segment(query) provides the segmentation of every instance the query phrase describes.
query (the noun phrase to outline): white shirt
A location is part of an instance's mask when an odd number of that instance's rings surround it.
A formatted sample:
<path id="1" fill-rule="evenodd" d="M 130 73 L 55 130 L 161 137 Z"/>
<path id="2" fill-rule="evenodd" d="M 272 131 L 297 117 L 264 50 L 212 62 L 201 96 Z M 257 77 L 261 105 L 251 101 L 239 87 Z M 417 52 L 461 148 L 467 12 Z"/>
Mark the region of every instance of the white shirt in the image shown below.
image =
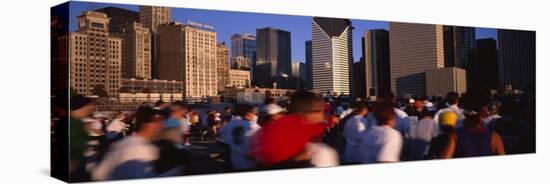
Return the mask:
<path id="1" fill-rule="evenodd" d="M 106 128 L 107 132 L 114 132 L 119 133 L 127 129 L 126 124 L 120 120 L 123 118 L 116 118 L 118 119 L 114 119 Z"/>
<path id="2" fill-rule="evenodd" d="M 308 143 L 305 148 L 310 154 L 311 152 L 311 158 L 310 163 L 315 167 L 327 167 L 338 166 L 339 164 L 338 156 L 337 151 L 332 148 L 329 146 L 323 143 Z"/>
<path id="3" fill-rule="evenodd" d="M 253 122 L 246 121 L 239 117 L 233 119 L 225 126 L 220 130 L 220 141 L 225 143 L 229 145 L 231 150 L 231 161 L 234 169 L 241 170 L 248 169 L 252 169 L 255 165 L 255 163 L 247 157 L 250 147 L 250 140 L 261 128 L 257 123 Z M 243 133 L 237 136 L 233 135 L 234 131 L 239 127 L 243 127 Z"/>
<path id="4" fill-rule="evenodd" d="M 362 157 L 360 162 L 363 163 L 391 162 L 395 162 L 399 161 L 400 154 L 402 147 L 402 137 L 400 133 L 394 129 L 388 126 L 377 126 L 366 132 L 361 144 L 360 151 Z"/>
<path id="5" fill-rule="evenodd" d="M 112 175 L 114 170 L 119 166 L 129 161 L 149 162 L 150 163 L 158 159 L 158 149 L 147 140 L 139 136 L 135 135 L 124 139 L 117 143 L 113 144 L 105 156 L 102 162 L 93 170 L 91 175 L 93 180 L 108 180 L 112 179 Z M 147 171 L 153 172 L 153 164 L 149 164 L 152 166 L 150 168 L 146 168 Z"/>
<path id="6" fill-rule="evenodd" d="M 347 116 L 353 112 L 353 110 L 354 109 L 350 108 L 346 110 L 341 113 L 339 117 L 341 119 L 345 118 Z"/>
<path id="7" fill-rule="evenodd" d="M 361 138 L 364 134 L 363 133 L 366 129 L 367 120 L 362 116 L 358 115 L 354 115 L 354 116 L 348 119 L 345 123 L 344 132 L 343 130 L 343 135 L 346 140 L 346 144 L 344 154 L 344 161 L 349 162 L 359 162 L 360 158 L 359 148 L 361 144 Z"/>
<path id="8" fill-rule="evenodd" d="M 185 132 L 190 130 L 190 124 L 191 124 L 189 120 L 189 117 L 187 116 L 182 117 L 184 118 L 178 119 L 180 123 L 180 127 L 182 132 Z"/>
<path id="9" fill-rule="evenodd" d="M 409 133 L 408 132 L 410 127 L 411 121 L 408 116 L 405 112 L 397 108 L 394 108 L 394 112 L 396 117 L 396 124 L 394 128 L 395 129 L 401 134 L 405 134 L 404 136 Z M 373 127 L 377 125 L 378 125 L 378 123 L 375 117 L 373 112 L 370 112 L 367 116 L 368 123 L 367 124 L 367 130 L 368 128 L 369 127 Z"/>
<path id="10" fill-rule="evenodd" d="M 438 133 L 437 128 L 438 130 L 438 124 L 433 119 L 429 118 L 424 118 L 416 122 L 411 124 L 411 125 L 405 144 L 407 148 L 407 152 L 410 159 L 415 160 L 420 160 L 424 158 L 428 151 L 430 143 L 432 138 L 436 137 Z"/>

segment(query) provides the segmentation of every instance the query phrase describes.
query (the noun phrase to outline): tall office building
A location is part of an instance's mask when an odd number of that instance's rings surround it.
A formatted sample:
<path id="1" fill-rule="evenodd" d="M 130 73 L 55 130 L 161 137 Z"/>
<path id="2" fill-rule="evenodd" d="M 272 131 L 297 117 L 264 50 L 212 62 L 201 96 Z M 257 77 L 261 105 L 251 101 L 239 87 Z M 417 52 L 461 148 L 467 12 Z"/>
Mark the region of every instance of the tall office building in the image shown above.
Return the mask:
<path id="1" fill-rule="evenodd" d="M 536 58 L 535 45 L 535 31 L 505 30 L 499 29 L 497 32 L 498 36 L 499 70 L 499 81 L 501 86 L 510 86 L 514 89 L 518 89 L 528 93 L 535 94 L 535 62 Z"/>
<path id="2" fill-rule="evenodd" d="M 468 85 L 470 86 L 468 91 L 472 90 L 474 94 L 478 93 L 480 91 L 486 91 L 490 89 L 498 89 L 499 85 L 499 75 L 497 41 L 492 38 L 488 38 L 484 39 L 478 39 L 476 42 L 476 49 L 475 56 L 468 74 L 473 80 L 468 81 Z"/>
<path id="3" fill-rule="evenodd" d="M 51 96 L 59 97 L 62 99 L 68 99 L 68 95 L 67 92 L 69 88 L 68 79 L 69 81 L 69 42 L 68 38 L 69 30 L 69 2 L 51 8 L 50 15 L 51 20 L 50 29 L 50 53 L 51 61 L 50 66 L 51 70 L 50 75 L 51 78 L 50 91 Z M 52 101 L 52 103 L 60 103 L 57 101 Z"/>
<path id="4" fill-rule="evenodd" d="M 246 68 L 249 68 L 252 77 L 253 73 L 253 66 L 256 60 L 256 37 L 252 34 L 235 34 L 231 36 L 231 57 L 233 58 L 238 57 L 242 57 L 248 59 L 248 64 L 250 65 Z"/>
<path id="5" fill-rule="evenodd" d="M 70 87 L 78 94 L 117 97 L 121 83 L 122 39 L 113 37 L 109 34 L 109 19 L 106 14 L 92 11 L 86 11 L 77 17 L 78 25 L 78 31 L 69 33 L 69 49 L 70 71 Z"/>
<path id="6" fill-rule="evenodd" d="M 217 44 L 217 51 L 216 49 L 217 57 L 216 61 L 217 65 L 218 87 L 217 91 L 220 92 L 225 90 L 225 86 L 229 84 L 229 50 L 225 43 L 226 42 L 222 42 Z"/>
<path id="7" fill-rule="evenodd" d="M 468 70 L 469 66 L 473 60 L 473 53 L 476 45 L 475 32 L 475 28 L 471 27 L 449 26 L 443 26 L 444 44 L 444 53 L 445 67 L 457 67 L 462 68 Z"/>
<path id="8" fill-rule="evenodd" d="M 421 96 L 426 96 L 425 71 L 430 69 L 443 68 L 444 62 L 443 26 L 438 25 L 390 22 L 389 27 L 390 66 L 391 72 L 391 82 L 392 90 L 398 97 Z"/>
<path id="9" fill-rule="evenodd" d="M 172 21 L 171 12 L 171 8 L 167 7 L 149 6 L 139 6 L 139 13 L 140 23 L 145 27 L 149 28 L 151 33 L 151 48 L 152 52 L 151 57 L 152 57 L 151 61 L 152 75 L 153 78 L 159 78 L 159 65 L 158 67 L 159 59 L 159 42 L 158 27 L 161 25 L 170 23 Z"/>
<path id="10" fill-rule="evenodd" d="M 362 57 L 359 61 L 354 63 L 353 66 L 353 74 L 352 72 L 353 81 L 352 79 L 353 84 L 351 88 L 352 88 L 352 97 L 365 99 L 368 95 L 367 94 L 367 87 L 370 85 L 366 83 L 370 75 L 367 75 L 367 73 L 370 72 L 367 64 L 367 67 L 365 61 Z"/>
<path id="11" fill-rule="evenodd" d="M 257 30 L 256 38 L 257 54 L 256 62 L 254 63 L 253 72 L 254 85 L 263 88 L 269 88 L 273 87 L 273 82 L 272 78 L 277 75 L 286 74 L 290 74 L 291 70 L 291 36 L 290 32 L 270 27 L 258 29 Z"/>
<path id="12" fill-rule="evenodd" d="M 167 7 L 151 6 L 139 6 L 139 19 L 142 24 L 153 32 L 157 32 L 157 30 L 160 25 L 170 23 L 172 20 L 171 12 L 171 8 Z"/>
<path id="13" fill-rule="evenodd" d="M 107 7 L 95 10 L 93 11 L 105 13 L 110 18 L 109 27 L 109 31 L 112 33 L 120 33 L 124 31 L 127 27 L 128 26 L 134 22 L 140 22 L 140 13 L 138 12 L 120 8 L 109 6 L 111 7 Z"/>
<path id="14" fill-rule="evenodd" d="M 105 13 L 110 18 L 109 25 L 109 31 L 112 36 L 123 38 L 122 47 L 122 78 L 131 78 L 150 79 L 152 78 L 151 69 L 151 61 L 152 57 L 151 50 L 151 35 L 150 30 L 139 23 L 140 19 L 139 13 L 134 11 L 115 7 L 107 7 L 95 10 L 95 11 Z"/>
<path id="15" fill-rule="evenodd" d="M 389 52 L 389 33 L 387 30 L 379 29 L 374 29 L 365 32 L 362 41 L 362 47 L 363 54 L 362 58 L 365 62 L 365 66 L 366 74 L 365 78 L 366 86 L 366 97 L 372 96 L 376 96 L 389 93 L 391 90 L 391 82 Z"/>
<path id="16" fill-rule="evenodd" d="M 169 80 L 183 81 L 184 91 L 183 96 L 186 98 L 192 98 L 206 96 L 213 96 L 217 95 L 217 90 L 218 86 L 217 81 L 217 40 L 216 33 L 212 30 L 174 22 L 175 23 L 166 24 L 159 26 L 159 78 Z"/>
<path id="17" fill-rule="evenodd" d="M 307 40 L 305 43 L 305 50 L 306 68 L 307 68 L 306 71 L 307 76 L 305 80 L 306 81 L 305 85 L 306 89 L 312 89 L 313 83 L 312 78 L 313 80 L 312 63 L 312 42 L 311 40 Z"/>
<path id="18" fill-rule="evenodd" d="M 307 89 L 307 68 L 306 63 L 303 63 L 299 61 L 293 61 L 291 66 L 291 77 L 295 77 L 298 78 L 299 82 L 299 85 L 301 89 Z"/>
<path id="19" fill-rule="evenodd" d="M 250 59 L 242 56 L 238 56 L 236 57 L 232 57 L 231 60 L 231 69 L 246 70 L 250 70 Z"/>
<path id="20" fill-rule="evenodd" d="M 148 29 L 144 27 L 139 23 L 133 22 L 125 26 L 123 32 L 112 34 L 123 38 L 122 45 L 122 49 L 123 53 L 122 58 L 122 74 L 124 78 L 152 79 L 151 58 L 151 35 Z"/>
<path id="21" fill-rule="evenodd" d="M 349 95 L 350 93 L 350 81 L 352 81 L 350 73 L 352 73 L 353 58 L 352 51 L 352 25 L 350 19 L 340 19 L 330 18 L 314 17 L 312 20 L 312 57 L 313 89 L 322 92 L 328 92 L 328 91 Z"/>

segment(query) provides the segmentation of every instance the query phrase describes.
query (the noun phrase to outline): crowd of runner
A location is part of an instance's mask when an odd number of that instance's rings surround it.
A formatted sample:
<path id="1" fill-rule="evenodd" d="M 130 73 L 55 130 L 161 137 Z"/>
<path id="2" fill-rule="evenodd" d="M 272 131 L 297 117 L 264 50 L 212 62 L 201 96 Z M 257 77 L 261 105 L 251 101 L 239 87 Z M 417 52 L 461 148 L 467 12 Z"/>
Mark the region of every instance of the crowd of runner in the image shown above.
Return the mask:
<path id="1" fill-rule="evenodd" d="M 300 89 L 292 95 L 288 102 L 280 102 L 268 97 L 262 105 L 238 104 L 201 112 L 180 101 L 169 103 L 160 101 L 151 106 L 143 105 L 134 112 L 115 112 L 111 114 L 102 114 L 95 112 L 94 99 L 81 96 L 71 96 L 70 113 L 56 107 L 52 113 L 52 149 L 63 139 L 61 132 L 69 130 L 69 150 L 52 150 L 58 153 L 67 152 L 69 159 L 68 168 L 71 181 L 94 181 L 183 175 L 187 165 L 195 161 L 188 156 L 192 151 L 190 137 L 200 140 L 215 140 L 223 152 L 223 157 L 227 166 L 224 172 L 314 167 L 326 167 L 342 165 L 395 162 L 404 161 L 528 153 L 535 152 L 535 133 L 534 100 L 522 95 L 512 95 L 494 96 L 474 107 L 470 104 L 462 104 L 458 93 L 450 92 L 443 98 L 396 99 L 393 94 L 382 95 L 371 101 L 358 99 L 347 102 L 331 96 L 325 96 Z M 55 156 L 63 157 L 62 153 Z"/>

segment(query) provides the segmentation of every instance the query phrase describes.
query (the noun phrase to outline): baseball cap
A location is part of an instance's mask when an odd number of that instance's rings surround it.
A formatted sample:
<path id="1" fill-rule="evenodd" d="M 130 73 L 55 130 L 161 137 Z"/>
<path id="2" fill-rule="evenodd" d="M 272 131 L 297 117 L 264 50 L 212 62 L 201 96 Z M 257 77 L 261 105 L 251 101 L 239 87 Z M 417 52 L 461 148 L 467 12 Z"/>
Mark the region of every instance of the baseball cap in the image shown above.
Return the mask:
<path id="1" fill-rule="evenodd" d="M 265 105 L 262 109 L 262 112 L 267 114 L 269 115 L 273 115 L 278 114 L 284 112 L 286 112 L 286 110 L 279 106 L 275 104 L 267 104 L 269 105 Z"/>

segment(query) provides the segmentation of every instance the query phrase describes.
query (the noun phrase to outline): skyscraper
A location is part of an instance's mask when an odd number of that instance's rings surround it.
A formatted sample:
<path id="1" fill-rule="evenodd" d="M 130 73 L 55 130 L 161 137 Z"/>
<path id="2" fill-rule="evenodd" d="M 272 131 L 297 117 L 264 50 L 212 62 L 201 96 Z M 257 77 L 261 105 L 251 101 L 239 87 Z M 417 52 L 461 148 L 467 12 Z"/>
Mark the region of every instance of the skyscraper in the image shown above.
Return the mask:
<path id="1" fill-rule="evenodd" d="M 216 61 L 217 65 L 218 89 L 216 90 L 219 92 L 225 90 L 225 86 L 229 84 L 229 50 L 225 43 L 226 42 L 222 42 L 217 44 L 217 51 L 216 49 L 217 57 Z"/>
<path id="2" fill-rule="evenodd" d="M 93 11 L 105 13 L 110 19 L 109 27 L 109 31 L 112 33 L 118 33 L 123 32 L 126 28 L 128 26 L 134 22 L 140 22 L 140 13 L 138 12 L 133 11 L 121 8 L 114 7 L 110 6 L 111 7 L 107 7 L 95 10 Z"/>
<path id="3" fill-rule="evenodd" d="M 352 89 L 352 96 L 355 98 L 360 98 L 365 99 L 367 96 L 367 88 L 370 84 L 367 84 L 367 79 L 371 76 L 366 74 L 370 71 L 369 70 L 366 66 L 365 60 L 361 57 L 360 61 L 354 63 L 353 66 L 353 74 L 352 72 L 353 79 L 352 84 L 353 82 Z"/>
<path id="4" fill-rule="evenodd" d="M 291 74 L 291 36 L 290 32 L 270 27 L 257 29 L 256 45 L 257 47 L 257 57 L 253 69 L 254 77 L 253 75 L 254 85 L 263 88 L 269 88 L 273 87 L 273 82 L 272 78 L 281 74 Z"/>
<path id="5" fill-rule="evenodd" d="M 70 71 L 70 86 L 77 94 L 105 96 L 112 97 L 117 97 L 121 83 L 122 39 L 113 37 L 109 34 L 109 19 L 106 14 L 92 11 L 86 11 L 77 17 L 78 25 L 78 31 L 69 33 L 69 49 Z"/>
<path id="6" fill-rule="evenodd" d="M 134 11 L 115 7 L 105 7 L 94 11 L 101 12 L 106 14 L 110 20 L 109 23 L 109 31 L 112 36 L 123 38 L 122 45 L 122 76 L 125 78 L 132 78 L 151 79 L 152 77 L 151 70 L 151 61 L 152 57 L 151 50 L 151 31 L 146 27 L 139 23 L 140 19 L 139 13 Z"/>
<path id="7" fill-rule="evenodd" d="M 535 62 L 536 58 L 535 45 L 535 31 L 506 30 L 500 29 L 497 32 L 498 36 L 499 70 L 499 81 L 502 87 L 503 86 L 511 85 L 512 88 L 522 90 L 528 93 L 534 94 L 535 90 Z"/>
<path id="8" fill-rule="evenodd" d="M 305 51 L 306 67 L 307 67 L 306 71 L 307 75 L 306 80 L 306 89 L 312 89 L 313 83 L 312 78 L 313 80 L 312 63 L 312 42 L 311 40 L 307 40 L 305 43 Z"/>
<path id="9" fill-rule="evenodd" d="M 476 50 L 475 55 L 474 62 L 472 62 L 471 69 L 468 71 L 469 75 L 473 80 L 468 81 L 468 85 L 472 87 L 467 91 L 473 90 L 474 94 L 482 90 L 485 91 L 489 89 L 498 89 L 499 85 L 499 74 L 497 42 L 494 38 L 487 38 L 485 39 L 478 39 L 476 42 Z"/>
<path id="10" fill-rule="evenodd" d="M 426 72 L 426 95 L 429 96 L 441 96 L 439 97 L 445 96 L 448 92 L 453 91 L 459 93 L 457 94 L 462 94 L 466 92 L 466 72 L 464 69 L 456 67 L 447 67 L 443 68 L 428 69 Z"/>
<path id="11" fill-rule="evenodd" d="M 363 52 L 362 60 L 365 60 L 365 70 L 368 70 L 364 73 L 368 76 L 365 77 L 366 87 L 366 97 L 380 95 L 388 93 L 391 91 L 391 82 L 389 52 L 389 33 L 387 30 L 379 29 L 374 29 L 372 30 L 366 31 L 362 40 Z"/>
<path id="12" fill-rule="evenodd" d="M 444 50 L 445 58 L 444 56 L 445 63 L 445 67 L 457 67 L 468 70 L 468 66 L 473 60 L 473 52 L 475 48 L 476 43 L 475 36 L 475 28 L 471 27 L 449 26 L 443 26 L 444 44 Z"/>
<path id="13" fill-rule="evenodd" d="M 170 23 L 172 20 L 171 12 L 171 8 L 167 7 L 151 6 L 139 6 L 139 15 L 140 23 L 142 23 L 144 27 L 150 28 L 152 32 L 156 33 L 159 26 L 160 25 Z"/>
<path id="14" fill-rule="evenodd" d="M 183 81 L 184 92 L 183 95 L 186 98 L 194 98 L 206 96 L 212 96 L 217 95 L 218 84 L 217 83 L 217 69 L 216 65 L 217 53 L 217 40 L 216 33 L 212 30 L 206 29 L 174 22 L 175 23 L 166 24 L 159 26 L 159 78 L 169 80 Z"/>
<path id="15" fill-rule="evenodd" d="M 253 76 L 253 66 L 256 60 L 256 37 L 252 34 L 235 34 L 231 36 L 231 56 L 232 58 L 241 57 L 248 59 L 248 66 L 246 68 L 250 69 L 251 76 Z M 240 59 L 238 60 L 242 60 L 244 59 Z"/>
<path id="16" fill-rule="evenodd" d="M 390 60 L 392 92 L 396 93 L 397 97 L 420 96 L 426 96 L 425 71 L 431 69 L 444 68 L 444 56 L 443 29 L 441 25 L 405 23 L 390 22 L 389 27 Z"/>
<path id="17" fill-rule="evenodd" d="M 312 57 L 313 89 L 322 92 L 326 92 L 331 91 L 336 93 L 350 95 L 350 85 L 352 69 L 353 62 L 352 47 L 352 25 L 350 19 L 342 19 L 315 17 L 312 20 Z"/>
<path id="18" fill-rule="evenodd" d="M 159 51 L 158 49 L 159 45 L 159 36 L 157 30 L 160 25 L 166 24 L 172 22 L 171 12 L 171 8 L 167 7 L 149 6 L 139 6 L 139 10 L 140 22 L 144 27 L 149 28 L 152 36 L 151 41 L 151 48 L 152 52 L 151 57 L 152 57 L 151 61 L 152 75 L 153 78 L 159 78 L 159 65 L 158 67 Z"/>

